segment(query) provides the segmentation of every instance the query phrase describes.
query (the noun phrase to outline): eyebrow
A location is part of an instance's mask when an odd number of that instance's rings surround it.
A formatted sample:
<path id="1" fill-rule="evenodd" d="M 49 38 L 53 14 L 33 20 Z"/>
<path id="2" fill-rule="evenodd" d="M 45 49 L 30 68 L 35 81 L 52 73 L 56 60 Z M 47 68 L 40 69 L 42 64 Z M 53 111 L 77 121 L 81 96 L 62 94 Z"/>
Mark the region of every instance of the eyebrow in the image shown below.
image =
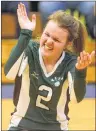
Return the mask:
<path id="1" fill-rule="evenodd" d="M 58 38 L 53 37 L 53 39 L 57 40 L 61 42 L 62 41 Z"/>
<path id="2" fill-rule="evenodd" d="M 56 37 L 51 37 L 55 40 L 58 40 L 60 42 L 62 41 L 60 39 Z M 47 32 L 49 36 L 49 32 L 45 31 L 46 34 Z"/>

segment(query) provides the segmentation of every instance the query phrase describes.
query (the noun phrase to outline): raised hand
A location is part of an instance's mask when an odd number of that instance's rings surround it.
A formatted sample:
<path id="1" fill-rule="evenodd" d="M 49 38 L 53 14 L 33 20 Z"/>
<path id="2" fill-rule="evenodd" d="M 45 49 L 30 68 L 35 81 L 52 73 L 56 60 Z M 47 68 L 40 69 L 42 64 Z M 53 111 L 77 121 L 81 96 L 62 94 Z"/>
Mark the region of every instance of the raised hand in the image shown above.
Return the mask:
<path id="1" fill-rule="evenodd" d="M 92 61 L 93 56 L 95 55 L 95 51 L 91 51 L 93 52 L 90 54 L 84 51 L 82 52 L 81 52 L 79 57 L 77 59 L 76 67 L 78 70 L 86 68 Z"/>
<path id="2" fill-rule="evenodd" d="M 18 18 L 19 26 L 20 24 L 21 29 L 28 29 L 32 31 L 35 30 L 36 24 L 36 16 L 34 13 L 32 16 L 32 21 L 30 21 L 27 14 L 26 9 L 24 4 L 20 3 L 21 4 L 18 4 L 17 14 Z"/>

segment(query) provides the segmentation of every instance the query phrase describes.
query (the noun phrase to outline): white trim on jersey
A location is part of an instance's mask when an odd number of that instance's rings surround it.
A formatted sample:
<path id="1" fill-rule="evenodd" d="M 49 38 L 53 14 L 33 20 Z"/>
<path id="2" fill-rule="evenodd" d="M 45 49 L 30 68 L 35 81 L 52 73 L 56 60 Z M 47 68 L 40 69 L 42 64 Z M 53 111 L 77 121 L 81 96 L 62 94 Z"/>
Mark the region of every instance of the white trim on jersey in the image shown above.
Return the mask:
<path id="1" fill-rule="evenodd" d="M 76 96 L 74 90 L 74 80 L 72 80 L 72 76 L 70 72 L 68 72 L 68 80 L 69 88 L 70 100 L 75 103 L 77 103 L 77 101 Z"/>
<path id="2" fill-rule="evenodd" d="M 68 85 L 68 81 L 67 78 L 63 84 L 63 85 L 61 93 L 57 106 L 57 121 L 61 122 L 60 123 L 60 126 L 62 130 L 68 130 L 68 121 L 65 114 L 64 113 L 66 103 L 67 99 L 67 93 Z"/>
<path id="3" fill-rule="evenodd" d="M 48 73 L 47 72 L 46 68 L 44 64 L 43 60 L 40 49 L 39 47 L 39 59 L 41 67 L 42 68 L 44 73 L 46 77 L 50 77 L 55 71 L 60 64 L 64 58 L 65 56 L 65 52 L 63 51 L 62 55 L 55 65 L 52 71 Z"/>
<path id="4" fill-rule="evenodd" d="M 29 72 L 29 67 L 28 65 L 23 73 L 22 78 L 22 83 L 20 93 L 18 102 L 17 107 L 17 112 L 14 113 L 11 120 L 11 123 L 14 124 L 15 127 L 17 127 L 19 123 L 25 115 L 27 111 L 30 101 L 29 92 L 30 83 Z"/>
<path id="5" fill-rule="evenodd" d="M 25 69 L 28 63 L 28 56 L 25 58 L 23 57 L 20 67 L 19 71 L 18 76 L 21 76 Z"/>
<path id="6" fill-rule="evenodd" d="M 14 64 L 11 68 L 6 76 L 8 79 L 13 80 L 14 80 L 18 72 L 22 59 L 24 52 L 23 52 L 19 58 Z"/>

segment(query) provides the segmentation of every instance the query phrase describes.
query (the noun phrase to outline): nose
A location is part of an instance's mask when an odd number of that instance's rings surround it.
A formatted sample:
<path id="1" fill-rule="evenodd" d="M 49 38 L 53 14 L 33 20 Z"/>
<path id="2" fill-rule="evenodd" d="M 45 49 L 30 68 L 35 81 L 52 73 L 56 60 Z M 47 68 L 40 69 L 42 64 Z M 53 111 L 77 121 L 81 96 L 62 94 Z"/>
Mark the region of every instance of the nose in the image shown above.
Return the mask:
<path id="1" fill-rule="evenodd" d="M 47 40 L 47 44 L 53 45 L 51 44 L 53 44 L 53 40 L 50 36 Z"/>

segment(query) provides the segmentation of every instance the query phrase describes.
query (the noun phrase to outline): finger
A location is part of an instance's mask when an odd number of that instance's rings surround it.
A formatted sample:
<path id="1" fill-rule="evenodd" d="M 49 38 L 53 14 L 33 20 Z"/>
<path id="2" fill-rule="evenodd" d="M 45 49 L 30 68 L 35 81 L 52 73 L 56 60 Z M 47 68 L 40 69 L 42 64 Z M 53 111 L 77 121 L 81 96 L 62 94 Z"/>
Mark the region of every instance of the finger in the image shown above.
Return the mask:
<path id="1" fill-rule="evenodd" d="M 22 14 L 23 16 L 27 16 L 26 9 L 25 5 L 23 3 L 21 4 L 22 6 Z"/>
<path id="2" fill-rule="evenodd" d="M 89 65 L 92 61 L 92 59 L 90 53 L 88 57 Z"/>
<path id="3" fill-rule="evenodd" d="M 23 10 L 24 16 L 27 16 L 26 8 L 24 4 L 23 5 Z"/>
<path id="4" fill-rule="evenodd" d="M 88 60 L 87 55 L 88 54 L 85 54 L 83 60 L 86 61 Z"/>
<path id="5" fill-rule="evenodd" d="M 80 57 L 78 57 L 77 60 L 78 65 L 80 66 L 82 63 Z"/>
<path id="6" fill-rule="evenodd" d="M 19 2 L 18 6 L 18 10 L 19 16 L 22 16 L 21 5 Z"/>
<path id="7" fill-rule="evenodd" d="M 32 16 L 32 22 L 36 22 L 36 15 L 34 13 Z"/>
<path id="8" fill-rule="evenodd" d="M 20 2 L 18 5 L 18 10 L 20 7 Z"/>
<path id="9" fill-rule="evenodd" d="M 84 60 L 85 66 L 88 66 L 90 63 L 89 55 L 90 57 L 89 53 L 86 53 L 86 56 L 83 57 L 85 57 Z"/>
<path id="10" fill-rule="evenodd" d="M 92 59 L 95 55 L 95 51 L 91 51 L 93 52 L 89 55 L 88 60 L 89 58 L 89 65 L 92 61 Z"/>
<path id="11" fill-rule="evenodd" d="M 24 4 L 20 3 L 21 11 L 22 15 L 24 15 L 23 10 L 23 5 Z"/>
<path id="12" fill-rule="evenodd" d="M 83 50 L 82 56 L 84 60 L 84 62 L 87 58 L 87 53 L 84 51 Z"/>
<path id="13" fill-rule="evenodd" d="M 81 60 L 83 63 L 86 59 L 86 52 L 84 50 L 82 53 L 81 51 L 80 58 L 81 56 Z"/>
<path id="14" fill-rule="evenodd" d="M 86 62 L 84 63 L 89 64 L 90 64 L 90 54 L 88 53 L 86 53 Z"/>
<path id="15" fill-rule="evenodd" d="M 78 57 L 77 60 L 76 67 L 77 69 L 81 69 L 83 67 L 80 57 Z"/>
<path id="16" fill-rule="evenodd" d="M 23 10 L 23 5 L 20 1 L 19 5 L 20 15 L 23 16 L 24 15 Z"/>
<path id="17" fill-rule="evenodd" d="M 91 58 L 95 56 L 95 51 L 92 51 L 91 55 L 90 53 L 88 58 L 89 60 L 90 61 L 93 59 Z"/>
<path id="18" fill-rule="evenodd" d="M 17 16 L 19 17 L 20 16 L 19 9 L 17 9 Z"/>
<path id="19" fill-rule="evenodd" d="M 36 23 L 36 15 L 34 13 L 32 16 L 32 22 L 34 26 L 35 29 Z"/>
<path id="20" fill-rule="evenodd" d="M 91 56 L 91 58 L 95 56 L 95 51 L 92 51 Z"/>
<path id="21" fill-rule="evenodd" d="M 83 63 L 86 65 L 88 65 L 89 61 L 88 56 L 89 58 L 89 53 L 88 53 L 84 51 L 83 52 Z"/>
<path id="22" fill-rule="evenodd" d="M 78 57 L 77 59 L 78 65 L 80 62 L 80 57 Z"/>
<path id="23" fill-rule="evenodd" d="M 18 4 L 17 15 L 19 18 L 21 16 L 21 12 Z"/>
<path id="24" fill-rule="evenodd" d="M 87 56 L 88 61 L 90 61 L 91 58 L 89 52 Z"/>
<path id="25" fill-rule="evenodd" d="M 80 59 L 83 60 L 83 52 L 80 52 Z"/>
<path id="26" fill-rule="evenodd" d="M 22 16 L 24 16 L 23 7 L 23 5 L 20 1 L 20 9 Z"/>
<path id="27" fill-rule="evenodd" d="M 92 62 L 91 55 L 90 54 L 85 52 L 84 59 L 86 67 L 87 66 Z"/>
<path id="28" fill-rule="evenodd" d="M 87 58 L 86 53 L 85 51 L 81 52 L 80 56 L 81 58 L 81 59 L 80 63 L 84 66 Z"/>

